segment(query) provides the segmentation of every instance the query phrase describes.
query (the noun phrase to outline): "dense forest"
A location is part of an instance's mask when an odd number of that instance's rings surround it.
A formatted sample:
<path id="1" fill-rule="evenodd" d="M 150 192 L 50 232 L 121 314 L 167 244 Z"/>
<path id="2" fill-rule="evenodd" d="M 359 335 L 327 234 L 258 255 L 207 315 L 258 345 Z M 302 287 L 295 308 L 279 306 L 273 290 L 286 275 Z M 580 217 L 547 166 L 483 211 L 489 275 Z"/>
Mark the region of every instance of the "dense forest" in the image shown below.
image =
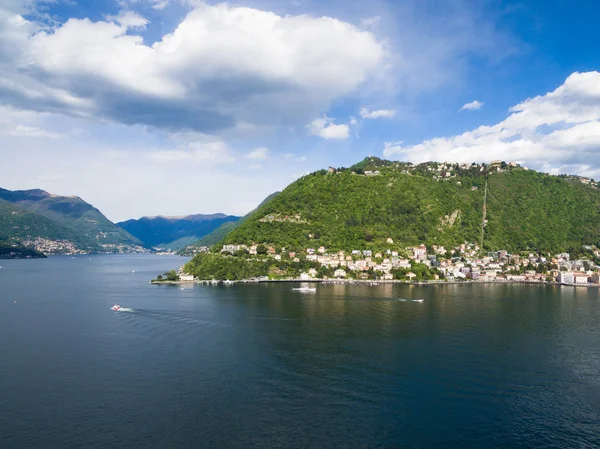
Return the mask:
<path id="1" fill-rule="evenodd" d="M 466 242 L 480 242 L 484 198 L 487 184 L 487 222 L 484 228 L 484 249 L 491 250 L 558 252 L 587 245 L 600 243 L 600 191 L 595 181 L 571 176 L 552 176 L 505 163 L 460 165 L 456 164 L 428 163 L 417 165 L 368 158 L 349 168 L 322 170 L 302 177 L 261 207 L 223 239 L 223 243 L 240 244 L 261 243 L 296 250 L 323 245 L 330 250 L 377 249 L 420 244 L 454 246 Z"/>

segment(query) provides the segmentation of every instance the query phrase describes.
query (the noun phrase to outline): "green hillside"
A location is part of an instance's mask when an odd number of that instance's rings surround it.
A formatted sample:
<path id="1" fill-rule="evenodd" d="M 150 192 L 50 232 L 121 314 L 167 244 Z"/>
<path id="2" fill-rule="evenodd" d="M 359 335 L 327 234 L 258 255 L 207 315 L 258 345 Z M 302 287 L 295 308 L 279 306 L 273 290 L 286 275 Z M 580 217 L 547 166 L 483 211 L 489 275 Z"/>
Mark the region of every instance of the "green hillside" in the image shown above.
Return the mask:
<path id="1" fill-rule="evenodd" d="M 209 234 L 197 240 L 190 245 L 182 249 L 181 254 L 193 253 L 195 249 L 205 246 L 212 246 L 224 240 L 226 236 L 249 220 L 253 215 L 256 212 L 263 206 L 269 202 L 281 192 L 275 192 L 266 198 L 253 210 L 238 220 L 234 222 L 229 221 L 222 224 Z"/>
<path id="2" fill-rule="evenodd" d="M 24 240 L 28 238 L 40 237 L 52 240 L 67 240 L 71 241 L 80 247 L 85 248 L 93 246 L 90 242 L 71 229 L 39 214 L 24 210 L 6 201 L 0 199 L 0 235 L 5 240 Z"/>
<path id="3" fill-rule="evenodd" d="M 54 239 L 66 239 L 78 244 L 81 248 L 94 248 L 100 245 L 141 245 L 139 241 L 125 230 L 117 226 L 109 220 L 96 208 L 77 197 L 68 197 L 53 195 L 40 189 L 17 191 L 0 189 L 0 199 L 10 203 L 19 210 L 29 212 L 24 218 L 28 222 L 38 222 L 47 229 L 39 232 L 35 231 L 31 227 L 24 230 L 29 231 L 28 235 Z M 13 237 L 21 236 L 7 230 L 6 235 Z M 48 224 L 52 222 L 55 226 L 51 230 Z M 41 215 L 45 220 L 39 219 Z M 62 229 L 62 233 L 57 230 Z M 70 229 L 70 233 L 65 231 Z"/>
<path id="4" fill-rule="evenodd" d="M 452 246 L 466 242 L 479 242 L 480 238 L 485 186 L 488 180 L 487 210 L 484 249 L 562 251 L 585 244 L 598 244 L 600 240 L 600 192 L 596 182 L 576 177 L 552 176 L 501 163 L 490 165 L 468 165 L 429 163 L 417 165 L 368 158 L 355 166 L 331 172 L 323 170 L 300 178 L 244 221 L 224 239 L 224 243 L 237 244 L 261 243 L 298 249 L 323 245 L 329 249 L 361 249 L 391 247 L 385 242 L 391 237 L 394 247 L 423 243 Z"/>

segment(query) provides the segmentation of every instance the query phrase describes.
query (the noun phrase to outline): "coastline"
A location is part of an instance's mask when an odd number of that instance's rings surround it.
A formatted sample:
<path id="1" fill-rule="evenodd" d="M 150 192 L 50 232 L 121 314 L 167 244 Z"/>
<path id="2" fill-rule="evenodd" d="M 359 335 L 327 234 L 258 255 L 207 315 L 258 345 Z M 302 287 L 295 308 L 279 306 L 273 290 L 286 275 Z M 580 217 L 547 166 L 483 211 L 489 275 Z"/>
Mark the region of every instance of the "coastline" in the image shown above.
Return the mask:
<path id="1" fill-rule="evenodd" d="M 460 281 L 448 281 L 438 280 L 417 282 L 400 280 L 366 280 L 344 279 L 312 279 L 308 280 L 300 279 L 248 279 L 244 280 L 231 281 L 217 280 L 204 280 L 164 281 L 151 280 L 149 284 L 156 285 L 164 284 L 169 285 L 188 285 L 192 284 L 207 285 L 220 285 L 274 283 L 285 283 L 296 284 L 300 283 L 313 284 L 339 284 L 376 286 L 388 284 L 394 284 L 424 286 L 455 285 L 501 284 L 534 285 L 546 285 L 574 287 L 600 288 L 600 284 L 565 284 L 557 282 L 552 282 L 500 280 L 496 280 L 474 281 L 470 280 Z"/>

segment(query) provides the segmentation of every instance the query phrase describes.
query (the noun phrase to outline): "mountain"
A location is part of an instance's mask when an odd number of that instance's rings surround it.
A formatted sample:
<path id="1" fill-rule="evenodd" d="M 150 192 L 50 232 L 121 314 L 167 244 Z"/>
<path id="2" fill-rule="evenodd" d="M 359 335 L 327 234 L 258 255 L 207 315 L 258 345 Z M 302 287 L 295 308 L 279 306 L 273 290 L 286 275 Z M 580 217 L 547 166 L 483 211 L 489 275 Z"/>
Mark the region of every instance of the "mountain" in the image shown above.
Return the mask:
<path id="1" fill-rule="evenodd" d="M 99 210 L 78 197 L 68 197 L 53 195 L 40 189 L 12 191 L 0 188 L 0 234 L 9 239 L 31 240 L 36 238 L 51 241 L 67 241 L 71 243 L 73 248 L 84 251 L 112 251 L 131 246 L 140 246 L 141 242 L 106 218 Z"/>
<path id="2" fill-rule="evenodd" d="M 178 250 L 183 247 L 192 243 L 210 233 L 220 226 L 229 223 L 235 223 L 240 217 L 220 214 L 202 215 L 191 215 L 183 217 L 143 217 L 139 219 L 133 219 L 118 223 L 116 224 L 135 236 L 147 246 L 167 249 Z"/>
<path id="3" fill-rule="evenodd" d="M 11 239 L 23 240 L 32 237 L 40 237 L 52 240 L 67 240 L 75 242 L 82 247 L 90 243 L 88 241 L 73 230 L 42 215 L 22 209 L 7 201 L 0 199 L 0 237 L 6 240 Z"/>
<path id="4" fill-rule="evenodd" d="M 281 192 L 274 192 L 266 198 L 254 209 L 244 216 L 235 221 L 226 222 L 222 224 L 212 232 L 204 236 L 193 243 L 185 247 L 181 250 L 181 254 L 194 254 L 198 248 L 202 247 L 215 245 L 220 242 L 230 233 L 246 222 L 254 213 L 278 195 Z"/>
<path id="5" fill-rule="evenodd" d="M 485 208 L 484 245 L 485 250 L 504 249 L 514 251 L 536 250 L 558 252 L 571 248 L 600 243 L 600 191 L 595 180 L 574 176 L 554 176 L 529 170 L 512 163 L 497 162 L 490 164 L 456 164 L 431 162 L 417 165 L 369 158 L 349 168 L 322 170 L 300 178 L 263 206 L 224 238 L 224 244 L 246 244 L 259 243 L 293 249 L 324 246 L 329 249 L 373 249 L 395 247 L 421 244 L 455 246 L 467 242 L 479 243 L 481 238 L 483 214 Z"/>

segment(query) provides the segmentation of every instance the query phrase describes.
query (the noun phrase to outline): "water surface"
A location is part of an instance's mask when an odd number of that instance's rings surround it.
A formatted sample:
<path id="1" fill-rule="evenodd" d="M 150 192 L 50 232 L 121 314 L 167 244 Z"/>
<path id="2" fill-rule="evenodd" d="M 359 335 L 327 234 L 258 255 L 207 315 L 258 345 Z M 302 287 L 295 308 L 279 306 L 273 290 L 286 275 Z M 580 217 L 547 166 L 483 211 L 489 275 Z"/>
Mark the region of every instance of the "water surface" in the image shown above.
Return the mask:
<path id="1" fill-rule="evenodd" d="M 2 261 L 0 272 L 0 448 L 151 447 L 262 448 L 279 447 L 318 448 L 457 447 L 547 448 L 600 447 L 600 300 L 597 289 L 519 285 L 377 286 L 320 285 L 315 293 L 294 292 L 288 284 L 216 286 L 150 286 L 148 279 L 186 262 L 184 258 L 157 256 L 97 256 Z M 109 309 L 115 302 L 134 311 L 117 313 Z"/>

